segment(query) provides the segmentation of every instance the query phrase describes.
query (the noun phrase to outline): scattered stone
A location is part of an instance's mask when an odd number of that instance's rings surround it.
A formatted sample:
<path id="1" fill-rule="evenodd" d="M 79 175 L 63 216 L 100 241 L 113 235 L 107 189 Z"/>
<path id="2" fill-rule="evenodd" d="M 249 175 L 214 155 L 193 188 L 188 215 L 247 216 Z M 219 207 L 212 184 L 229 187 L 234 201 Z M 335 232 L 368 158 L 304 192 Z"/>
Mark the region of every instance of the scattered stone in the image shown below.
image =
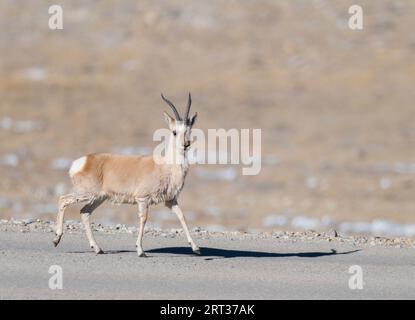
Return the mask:
<path id="1" fill-rule="evenodd" d="M 58 158 L 50 161 L 50 165 L 53 169 L 60 170 L 68 170 L 70 167 L 72 163 L 72 159 L 62 158 Z"/>
<path id="2" fill-rule="evenodd" d="M 396 238 L 356 236 L 339 236 L 335 230 L 331 230 L 327 233 L 310 230 L 302 232 L 283 231 L 265 232 L 258 233 L 220 230 L 206 230 L 199 227 L 194 227 L 191 232 L 195 232 L 198 239 L 207 239 L 225 237 L 235 240 L 247 239 L 247 240 L 270 239 L 277 242 L 315 242 L 324 241 L 333 243 L 336 242 L 343 243 L 357 247 L 373 246 L 397 248 L 411 248 L 415 247 L 415 242 L 413 238 L 394 237 Z M 5 232 L 19 232 L 23 233 L 32 232 L 54 232 L 55 223 L 50 221 L 43 221 L 40 219 L 11 219 L 13 220 L 2 219 L 0 222 L 0 231 Z M 126 233 L 130 234 L 138 232 L 138 228 L 134 226 L 130 227 L 122 224 L 118 224 L 114 226 L 105 226 L 101 224 L 93 225 L 95 232 L 111 234 L 120 233 Z M 163 230 L 158 227 L 153 227 L 150 225 L 146 227 L 145 233 L 153 236 L 167 238 L 184 237 L 183 229 L 175 229 Z M 85 231 L 82 223 L 69 219 L 66 223 L 67 232 L 74 233 L 84 233 Z"/>
<path id="3" fill-rule="evenodd" d="M 37 221 L 35 220 L 37 219 L 30 218 L 28 219 L 23 220 L 23 223 L 27 225 L 31 224 Z"/>
<path id="4" fill-rule="evenodd" d="M 284 234 L 284 232 L 280 231 L 278 232 L 274 232 L 272 233 L 272 237 L 277 238 L 279 238 L 283 236 Z"/>
<path id="5" fill-rule="evenodd" d="M 17 155 L 15 154 L 6 154 L 0 158 L 0 165 L 8 166 L 13 167 L 17 167 L 19 164 L 19 159 Z"/>
<path id="6" fill-rule="evenodd" d="M 336 238 L 338 237 L 338 234 L 336 230 L 335 229 L 331 229 L 328 234 L 329 234 L 329 236 Z"/>
<path id="7" fill-rule="evenodd" d="M 263 219 L 262 224 L 265 227 L 278 227 L 287 225 L 288 221 L 287 217 L 286 217 L 283 215 L 269 215 Z"/>
<path id="8" fill-rule="evenodd" d="M 129 227 L 128 230 L 128 232 L 132 234 L 138 232 L 138 231 L 137 227 Z"/>

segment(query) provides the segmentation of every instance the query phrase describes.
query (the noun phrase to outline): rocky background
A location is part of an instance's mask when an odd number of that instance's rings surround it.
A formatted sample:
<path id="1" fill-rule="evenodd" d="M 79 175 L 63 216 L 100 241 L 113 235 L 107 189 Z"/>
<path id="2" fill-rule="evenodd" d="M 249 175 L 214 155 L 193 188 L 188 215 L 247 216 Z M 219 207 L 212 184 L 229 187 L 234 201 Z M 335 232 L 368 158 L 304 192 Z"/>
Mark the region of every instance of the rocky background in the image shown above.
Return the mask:
<path id="1" fill-rule="evenodd" d="M 69 191 L 70 183 L 67 173 L 71 161 L 84 154 L 96 152 L 151 153 L 156 143 L 151 140 L 154 130 L 164 126 L 162 112 L 168 108 L 160 99 L 160 91 L 184 108 L 188 90 L 193 94 L 193 107 L 199 114 L 197 127 L 206 130 L 210 128 L 262 128 L 262 172 L 256 176 L 242 176 L 240 166 L 196 165 L 191 168 L 181 200 L 190 225 L 220 231 L 225 229 L 244 231 L 306 229 L 323 230 L 335 228 L 344 233 L 370 233 L 377 235 L 415 236 L 415 112 L 413 87 L 415 80 L 415 1 L 352 1 L 307 0 L 255 1 L 214 0 L 210 1 L 110 1 L 86 0 L 80 1 L 0 0 L 0 219 L 55 219 L 58 196 Z M 135 207 L 103 205 L 94 215 L 95 221 L 107 224 L 136 224 Z M 173 215 L 161 206 L 152 210 L 148 225 L 155 227 L 178 227 L 179 223 Z M 364 9 L 364 29 L 356 32 L 348 28 L 348 7 L 359 3 Z M 61 4 L 64 11 L 64 30 L 50 30 L 48 9 L 51 4 Z M 67 213 L 68 219 L 79 219 L 78 206 Z"/>

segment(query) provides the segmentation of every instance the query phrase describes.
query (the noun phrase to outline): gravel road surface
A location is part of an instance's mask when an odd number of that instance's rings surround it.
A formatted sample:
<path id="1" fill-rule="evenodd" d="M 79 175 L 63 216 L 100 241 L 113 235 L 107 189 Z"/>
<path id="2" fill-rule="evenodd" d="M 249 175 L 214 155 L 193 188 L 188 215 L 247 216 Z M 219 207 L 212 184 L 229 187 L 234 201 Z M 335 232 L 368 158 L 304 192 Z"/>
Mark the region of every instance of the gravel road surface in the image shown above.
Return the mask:
<path id="1" fill-rule="evenodd" d="M 78 224 L 69 225 L 60 245 L 55 249 L 51 241 L 53 237 L 52 227 L 39 222 L 19 223 L 3 222 L 0 226 L 0 299 L 314 299 L 415 299 L 415 257 L 413 245 L 409 240 L 368 239 L 366 243 L 351 237 L 332 236 L 309 232 L 305 233 L 244 234 L 240 233 L 212 233 L 198 229 L 193 231 L 193 237 L 202 250 L 202 256 L 193 255 L 180 230 L 148 230 L 144 239 L 144 248 L 150 257 L 138 258 L 135 251 L 136 233 L 124 227 L 107 229 L 103 228 L 95 233 L 98 244 L 107 252 L 102 255 L 95 255 L 88 246 L 86 238 Z M 355 265 L 362 267 L 363 289 L 349 289 L 349 280 L 354 274 L 349 274 L 349 268 Z M 61 267 L 63 289 L 49 289 L 49 279 L 57 275 L 48 271 L 53 264 Z"/>

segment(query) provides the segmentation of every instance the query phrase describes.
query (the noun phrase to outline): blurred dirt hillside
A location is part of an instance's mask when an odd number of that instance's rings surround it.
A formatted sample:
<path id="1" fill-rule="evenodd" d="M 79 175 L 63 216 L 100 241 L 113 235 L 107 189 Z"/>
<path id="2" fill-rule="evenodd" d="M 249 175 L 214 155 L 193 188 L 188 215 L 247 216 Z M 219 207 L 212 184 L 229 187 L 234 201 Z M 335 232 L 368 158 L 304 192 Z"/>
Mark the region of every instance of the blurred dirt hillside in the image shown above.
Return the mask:
<path id="1" fill-rule="evenodd" d="M 346 1 L 313 0 L 249 1 L 218 0 L 206 1 L 110 1 L 86 0 L 80 1 L 0 0 L 0 218 L 55 218 L 58 195 L 68 192 L 70 185 L 67 170 L 71 161 L 84 154 L 96 152 L 150 153 L 157 143 L 152 141 L 153 130 L 164 126 L 162 112 L 168 108 L 160 99 L 160 91 L 183 109 L 188 91 L 193 94 L 193 110 L 199 113 L 197 128 L 262 128 L 262 172 L 256 176 L 242 176 L 240 166 L 196 165 L 191 168 L 181 200 L 191 226 L 236 230 L 315 229 L 339 228 L 343 232 L 366 232 L 415 236 L 415 26 L 415 2 L 410 0 Z M 136 209 L 132 206 L 105 206 L 94 212 L 94 221 L 106 223 L 136 223 Z M 161 206 L 152 210 L 148 223 L 162 227 L 179 227 L 178 220 Z M 356 31 L 348 29 L 349 5 L 357 3 L 364 9 L 364 30 Z M 64 30 L 50 30 L 48 9 L 51 4 L 61 4 L 64 11 Z M 78 207 L 67 214 L 68 219 L 79 219 Z"/>

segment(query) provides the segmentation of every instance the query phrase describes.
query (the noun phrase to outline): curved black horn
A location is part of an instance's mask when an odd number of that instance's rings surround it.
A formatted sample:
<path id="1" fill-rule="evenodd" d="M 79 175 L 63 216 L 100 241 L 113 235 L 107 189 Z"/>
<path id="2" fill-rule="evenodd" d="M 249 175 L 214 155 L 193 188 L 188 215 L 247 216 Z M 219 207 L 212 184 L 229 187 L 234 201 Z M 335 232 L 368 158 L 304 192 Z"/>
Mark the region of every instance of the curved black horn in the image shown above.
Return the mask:
<path id="1" fill-rule="evenodd" d="M 179 114 L 176 108 L 173 104 L 173 103 L 169 101 L 169 100 L 165 98 L 163 94 L 161 92 L 161 96 L 164 101 L 170 106 L 173 111 L 175 115 L 176 119 L 177 120 L 181 121 L 182 119 Z"/>
<path id="2" fill-rule="evenodd" d="M 187 120 L 188 120 L 191 104 L 192 103 L 191 96 L 190 92 L 189 91 L 188 102 L 186 112 L 184 119 Z"/>

